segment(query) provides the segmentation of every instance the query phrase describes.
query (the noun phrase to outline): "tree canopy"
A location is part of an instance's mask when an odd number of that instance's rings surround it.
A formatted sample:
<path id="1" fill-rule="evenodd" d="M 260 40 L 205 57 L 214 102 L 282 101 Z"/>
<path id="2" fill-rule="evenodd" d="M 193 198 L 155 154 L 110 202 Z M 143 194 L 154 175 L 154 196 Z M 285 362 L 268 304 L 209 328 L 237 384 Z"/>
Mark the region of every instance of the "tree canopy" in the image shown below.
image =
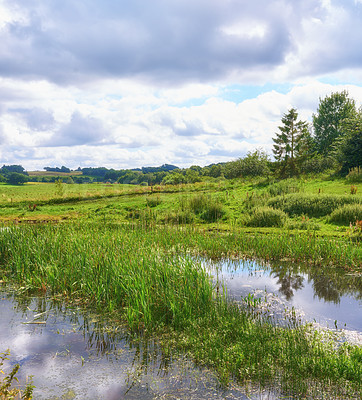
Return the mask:
<path id="1" fill-rule="evenodd" d="M 350 118 L 344 120 L 342 124 L 342 128 L 345 135 L 344 139 L 341 142 L 341 149 L 342 173 L 347 173 L 351 168 L 358 167 L 362 167 L 362 107 L 356 114 L 356 115 Z"/>
<path id="2" fill-rule="evenodd" d="M 341 92 L 337 92 L 325 97 L 324 99 L 320 99 L 319 106 L 316 114 L 313 114 L 313 118 L 314 138 L 315 148 L 318 153 L 326 156 L 330 152 L 334 150 L 335 140 L 343 135 L 342 123 L 345 119 L 352 118 L 356 115 L 356 105 L 354 100 L 350 99 L 347 91 L 343 91 Z"/>

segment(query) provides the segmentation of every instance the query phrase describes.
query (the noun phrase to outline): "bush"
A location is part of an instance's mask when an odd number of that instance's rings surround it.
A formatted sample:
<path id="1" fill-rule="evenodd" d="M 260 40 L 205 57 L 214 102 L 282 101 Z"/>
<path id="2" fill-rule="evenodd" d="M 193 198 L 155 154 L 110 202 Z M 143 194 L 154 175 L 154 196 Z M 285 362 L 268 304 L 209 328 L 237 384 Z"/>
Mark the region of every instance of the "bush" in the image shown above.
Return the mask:
<path id="1" fill-rule="evenodd" d="M 326 171 L 335 169 L 337 167 L 336 160 L 332 157 L 315 156 L 304 160 L 300 167 L 300 171 L 305 174 L 318 174 Z"/>
<path id="2" fill-rule="evenodd" d="M 317 195 L 295 194 L 291 194 L 284 196 L 278 196 L 269 200 L 268 202 L 268 206 L 281 210 L 289 214 L 289 216 L 306 215 L 310 217 L 319 217 L 328 215 L 338 208 L 346 204 L 362 204 L 362 200 L 354 196 L 332 195 Z"/>
<path id="3" fill-rule="evenodd" d="M 338 208 L 332 212 L 329 218 L 329 221 L 334 223 L 338 223 L 346 225 L 354 224 L 357 220 L 358 221 L 362 220 L 362 204 L 348 204 Z"/>
<path id="4" fill-rule="evenodd" d="M 249 215 L 246 220 L 245 223 L 246 226 L 259 227 L 280 227 L 284 225 L 288 217 L 287 214 L 280 210 L 275 209 L 270 207 L 259 207 L 254 209 L 252 214 Z"/>

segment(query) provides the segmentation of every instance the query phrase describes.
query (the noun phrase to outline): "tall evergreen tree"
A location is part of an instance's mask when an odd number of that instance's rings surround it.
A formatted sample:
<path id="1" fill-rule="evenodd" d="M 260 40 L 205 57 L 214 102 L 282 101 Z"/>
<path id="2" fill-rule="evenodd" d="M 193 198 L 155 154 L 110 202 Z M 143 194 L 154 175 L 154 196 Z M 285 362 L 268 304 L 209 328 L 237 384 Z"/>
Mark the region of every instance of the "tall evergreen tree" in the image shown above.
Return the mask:
<path id="1" fill-rule="evenodd" d="M 298 164 L 305 150 L 305 146 L 308 141 L 309 134 L 308 129 L 308 123 L 304 121 L 297 121 L 298 117 L 297 109 L 293 108 L 285 114 L 281 120 L 283 125 L 278 127 L 279 131 L 273 139 L 274 142 L 273 151 L 275 159 L 280 163 L 280 172 L 282 176 L 290 176 L 298 174 Z"/>

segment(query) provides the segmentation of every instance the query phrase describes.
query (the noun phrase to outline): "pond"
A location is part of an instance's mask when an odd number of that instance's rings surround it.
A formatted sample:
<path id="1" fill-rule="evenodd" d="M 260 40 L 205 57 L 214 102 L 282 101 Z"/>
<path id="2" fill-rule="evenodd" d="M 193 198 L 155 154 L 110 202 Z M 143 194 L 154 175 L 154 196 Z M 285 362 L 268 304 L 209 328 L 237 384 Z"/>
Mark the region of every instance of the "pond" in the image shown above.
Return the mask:
<path id="1" fill-rule="evenodd" d="M 202 262 L 214 277 L 214 282 L 220 292 L 225 286 L 228 297 L 238 300 L 253 292 L 254 297 L 266 300 L 272 314 L 281 317 L 287 306 L 289 310 L 293 309 L 304 322 L 312 322 L 324 328 L 337 329 L 343 332 L 349 340 L 362 344 L 362 276 L 357 274 L 347 274 L 333 269 L 312 267 L 305 265 L 285 263 L 263 264 L 254 261 L 226 260 L 218 262 L 204 261 Z"/>
<path id="2" fill-rule="evenodd" d="M 132 399 L 274 399 L 280 398 L 276 391 L 268 390 L 261 391 L 256 388 L 243 388 L 233 385 L 227 390 L 222 389 L 214 373 L 196 366 L 184 356 L 173 356 L 165 357 L 156 341 L 141 342 L 134 340 L 126 330 L 94 314 L 76 307 L 70 307 L 45 297 L 27 297 L 18 295 L 10 290 L 0 286 L 0 351 L 11 349 L 10 361 L 3 369 L 9 371 L 16 362 L 20 365 L 18 377 L 23 385 L 26 381 L 26 377 L 32 374 L 35 387 L 34 396 L 35 400 L 78 399 L 105 399 L 109 400 Z"/>
<path id="3" fill-rule="evenodd" d="M 66 305 L 62 302 L 45 296 L 22 296 L 10 288 L 0 284 L 0 353 L 10 347 L 11 355 L 7 370 L 16 363 L 20 364 L 19 379 L 24 384 L 26 376 L 33 375 L 35 387 L 34 398 L 51 400 L 62 399 L 181 399 L 288 399 L 275 388 L 262 391 L 255 387 L 245 388 L 233 384 L 227 390 L 220 388 L 217 378 L 213 372 L 194 365 L 187 357 L 180 355 L 165 356 L 156 340 L 142 341 L 134 339 L 128 331 L 117 324 L 80 307 Z M 262 299 L 261 303 L 275 319 L 276 323 L 282 323 L 284 314 L 293 308 L 300 318 L 322 327 L 340 330 L 343 339 L 362 345 L 362 284 L 361 276 L 338 273 L 334 270 L 316 269 L 301 265 L 282 263 L 265 265 L 248 261 L 232 261 L 214 262 L 202 260 L 203 265 L 212 273 L 216 290 L 222 291 L 224 286 L 229 297 L 239 301 L 250 293 L 256 298 Z"/>

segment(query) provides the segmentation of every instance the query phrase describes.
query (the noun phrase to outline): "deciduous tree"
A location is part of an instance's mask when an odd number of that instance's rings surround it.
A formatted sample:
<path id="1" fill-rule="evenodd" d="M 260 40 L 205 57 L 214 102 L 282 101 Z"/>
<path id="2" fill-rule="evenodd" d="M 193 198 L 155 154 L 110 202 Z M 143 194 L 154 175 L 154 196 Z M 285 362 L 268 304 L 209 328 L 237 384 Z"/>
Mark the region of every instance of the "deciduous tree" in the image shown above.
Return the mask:
<path id="1" fill-rule="evenodd" d="M 324 99 L 320 99 L 319 108 L 318 106 L 317 114 L 313 114 L 314 142 L 316 151 L 324 156 L 333 151 L 336 139 L 342 136 L 344 132 L 342 128 L 342 122 L 346 119 L 355 117 L 356 111 L 356 107 L 354 99 L 350 99 L 347 91 L 343 91 L 341 92 L 337 92 L 325 97 Z"/>

